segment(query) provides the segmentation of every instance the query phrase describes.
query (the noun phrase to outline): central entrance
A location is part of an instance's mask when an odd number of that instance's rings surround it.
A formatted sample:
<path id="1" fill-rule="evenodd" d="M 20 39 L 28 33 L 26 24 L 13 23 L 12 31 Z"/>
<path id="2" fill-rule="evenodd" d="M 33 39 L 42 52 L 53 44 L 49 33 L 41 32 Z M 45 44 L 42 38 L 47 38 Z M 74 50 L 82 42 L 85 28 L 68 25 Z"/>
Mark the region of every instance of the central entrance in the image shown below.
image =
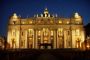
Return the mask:
<path id="1" fill-rule="evenodd" d="M 40 44 L 39 47 L 39 48 L 43 47 L 45 49 L 50 49 L 48 48 L 52 49 L 53 48 L 52 44 L 48 43 L 42 43 L 44 44 Z"/>
<path id="2" fill-rule="evenodd" d="M 42 28 L 44 29 L 38 29 L 37 32 L 37 38 L 36 36 L 37 40 L 36 43 L 37 41 L 37 46 L 36 47 L 40 49 L 52 49 L 53 48 L 54 40 L 54 30 L 52 29 L 46 28 Z"/>
<path id="3" fill-rule="evenodd" d="M 52 44 L 51 40 L 52 42 L 51 35 L 49 28 L 43 28 L 43 36 L 42 34 L 43 39 L 42 40 L 43 42 L 39 44 L 39 47 L 45 49 L 52 49 L 53 48 Z"/>

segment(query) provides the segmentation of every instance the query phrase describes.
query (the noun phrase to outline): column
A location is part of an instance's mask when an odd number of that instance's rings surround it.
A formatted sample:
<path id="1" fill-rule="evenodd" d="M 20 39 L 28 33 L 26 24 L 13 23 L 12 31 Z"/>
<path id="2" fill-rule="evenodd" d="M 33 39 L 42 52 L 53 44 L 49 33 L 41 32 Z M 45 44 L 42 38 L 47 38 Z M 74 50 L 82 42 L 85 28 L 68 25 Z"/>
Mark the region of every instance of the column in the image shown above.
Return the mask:
<path id="1" fill-rule="evenodd" d="M 41 30 L 41 45 L 43 42 L 43 30 Z M 43 46 L 41 46 L 41 49 L 43 49 Z"/>
<path id="2" fill-rule="evenodd" d="M 68 47 L 66 45 L 66 37 L 67 39 L 66 35 L 66 31 L 64 29 L 64 48 Z"/>
<path id="3" fill-rule="evenodd" d="M 37 29 L 36 32 L 36 38 L 35 45 L 36 43 L 35 48 L 38 49 L 37 44 L 38 46 L 37 41 Z"/>
<path id="4" fill-rule="evenodd" d="M 41 43 L 43 43 L 43 30 L 41 30 Z"/>
<path id="5" fill-rule="evenodd" d="M 71 49 L 73 45 L 72 42 L 72 28 L 70 31 L 70 39 Z"/>
<path id="6" fill-rule="evenodd" d="M 18 27 L 19 35 L 19 42 L 18 40 L 19 44 L 19 50 L 20 48 L 21 43 L 20 45 L 21 40 L 20 42 L 21 38 L 21 35 L 20 37 L 21 33 L 21 25 L 20 23 Z M 21 21 L 21 20 L 20 19 L 20 21 Z"/>
<path id="7" fill-rule="evenodd" d="M 34 41 L 35 37 L 34 39 L 35 31 L 33 28 L 33 44 L 32 48 L 34 48 L 35 44 L 34 46 L 35 39 Z"/>
<path id="8" fill-rule="evenodd" d="M 16 33 L 16 37 L 15 35 L 16 41 L 17 48 L 19 48 L 19 31 L 17 29 Z"/>
<path id="9" fill-rule="evenodd" d="M 81 30 L 80 35 L 81 33 L 81 43 L 84 42 L 85 38 L 85 34 L 84 30 Z"/>
<path id="10" fill-rule="evenodd" d="M 57 37 L 57 43 L 56 44 L 58 49 L 59 47 L 59 43 L 58 34 L 58 30 L 56 30 L 57 34 L 56 33 Z"/>
<path id="11" fill-rule="evenodd" d="M 75 30 L 72 30 L 72 48 L 75 48 L 76 46 L 76 41 L 75 34 Z"/>
<path id="12" fill-rule="evenodd" d="M 57 35 L 56 36 L 57 31 L 55 29 L 54 31 L 54 42 L 53 46 L 55 50 L 56 48 L 56 41 L 57 43 L 56 39 Z"/>
<path id="13" fill-rule="evenodd" d="M 51 44 L 51 30 L 48 30 L 48 43 Z M 48 49 L 51 49 L 51 46 L 48 46 Z"/>
<path id="14" fill-rule="evenodd" d="M 28 45 L 26 44 L 28 44 L 27 41 L 27 30 L 25 30 L 25 47 L 26 49 Z"/>
<path id="15" fill-rule="evenodd" d="M 48 30 L 48 43 L 51 43 L 50 39 L 51 40 L 50 38 L 51 34 L 50 35 L 50 30 Z"/>
<path id="16" fill-rule="evenodd" d="M 63 47 L 61 48 L 64 48 L 64 28 L 62 34 L 63 34 L 62 37 Z"/>

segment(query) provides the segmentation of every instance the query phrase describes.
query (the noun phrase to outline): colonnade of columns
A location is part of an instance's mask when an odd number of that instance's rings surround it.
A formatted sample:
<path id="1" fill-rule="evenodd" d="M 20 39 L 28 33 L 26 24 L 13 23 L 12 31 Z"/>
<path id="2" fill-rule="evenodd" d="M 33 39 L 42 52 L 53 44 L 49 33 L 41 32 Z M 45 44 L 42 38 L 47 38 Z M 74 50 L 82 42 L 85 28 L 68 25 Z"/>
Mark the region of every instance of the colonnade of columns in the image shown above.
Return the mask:
<path id="1" fill-rule="evenodd" d="M 78 36 L 77 38 L 76 33 L 73 29 L 72 31 L 68 30 L 64 30 L 64 28 L 62 31 L 62 28 L 54 29 L 44 28 L 40 29 L 29 29 L 21 31 L 19 38 L 20 36 L 19 40 L 17 37 L 16 40 L 14 38 L 15 42 L 14 43 L 12 39 L 11 41 L 12 45 L 12 48 L 25 48 L 40 49 L 44 49 L 45 47 L 45 46 L 49 49 L 54 48 L 52 49 L 61 48 L 76 48 L 77 46 L 76 47 L 77 41 L 76 43 Z M 18 44 L 19 47 L 17 47 Z M 23 35 L 22 33 L 23 31 Z M 81 36 L 80 34 L 79 36 Z"/>
<path id="2" fill-rule="evenodd" d="M 56 49 L 56 48 L 67 48 L 66 44 L 67 44 L 67 41 L 66 41 L 67 39 L 70 40 L 70 37 L 69 38 L 67 38 L 69 36 L 65 35 L 65 31 L 62 32 L 60 32 L 62 35 L 60 36 L 59 31 L 57 29 L 49 30 L 49 29 L 45 29 L 48 30 L 45 32 L 44 29 L 39 29 L 38 31 L 37 29 L 32 29 L 33 34 L 32 35 L 34 36 L 32 37 L 32 42 L 30 42 L 32 44 L 32 47 L 27 47 L 27 48 L 35 48 L 35 49 L 39 49 L 40 48 L 40 49 L 43 49 L 44 48 L 44 44 L 47 44 L 49 50 L 49 48 L 52 48 L 50 46 L 52 46 L 53 47 L 53 49 Z M 26 39 L 29 40 L 28 38 Z M 53 31 L 52 33 L 51 31 Z M 51 34 L 53 34 L 52 36 Z M 27 37 L 29 36 L 27 35 Z M 40 44 L 42 44 L 41 46 Z M 29 42 L 26 42 L 29 43 Z M 45 35 L 45 34 L 47 34 Z M 65 39 L 66 38 L 66 39 Z M 71 43 L 71 42 L 70 42 Z M 51 44 L 51 45 L 50 44 Z M 50 46 L 49 45 L 50 45 Z"/>

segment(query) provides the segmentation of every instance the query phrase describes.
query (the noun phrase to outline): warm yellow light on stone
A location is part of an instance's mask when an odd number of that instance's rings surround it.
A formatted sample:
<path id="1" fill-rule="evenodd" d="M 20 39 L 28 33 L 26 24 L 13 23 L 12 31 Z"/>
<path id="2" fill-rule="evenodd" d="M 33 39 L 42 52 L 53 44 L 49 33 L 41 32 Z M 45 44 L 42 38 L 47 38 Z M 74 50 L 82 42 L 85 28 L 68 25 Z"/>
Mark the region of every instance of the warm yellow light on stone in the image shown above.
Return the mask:
<path id="1" fill-rule="evenodd" d="M 43 37 L 45 38 L 43 39 L 47 41 L 49 39 L 47 37 Z"/>
<path id="2" fill-rule="evenodd" d="M 63 21 L 59 21 L 59 24 L 63 23 L 61 22 Z"/>
<path id="3" fill-rule="evenodd" d="M 58 30 L 58 35 L 61 36 L 63 35 L 63 30 L 64 29 L 60 28 Z"/>
<path id="4" fill-rule="evenodd" d="M 13 16 L 11 16 L 8 26 L 8 30 L 7 35 L 8 33 L 7 37 L 7 41 L 10 46 L 10 48 L 20 48 L 18 49 L 24 48 L 28 48 L 26 49 L 30 48 L 39 49 L 39 46 L 41 50 L 43 48 L 44 50 L 45 45 L 44 47 L 44 43 L 51 45 L 53 46 L 49 46 L 55 49 L 60 48 L 74 48 L 81 47 L 81 43 L 83 43 L 85 39 L 85 35 L 83 26 L 82 21 L 82 17 L 77 13 L 74 14 L 74 17 L 67 18 L 59 17 L 58 17 L 56 13 L 56 15 L 54 14 L 50 14 L 47 8 L 44 11 L 44 13 L 40 15 L 38 14 L 37 14 L 33 17 L 27 18 L 29 19 L 25 18 L 18 18 L 17 14 L 15 13 L 14 12 Z M 76 41 L 76 39 L 77 41 L 79 38 L 80 42 L 79 40 L 77 44 Z M 16 43 L 12 44 L 12 38 L 14 43 L 15 42 Z M 48 45 L 47 47 L 49 47 Z M 87 47 L 89 47 L 88 45 Z M 20 24 L 21 23 L 23 24 Z M 70 24 L 71 23 L 73 24 Z M 78 23 L 80 24 L 77 24 Z"/>
<path id="5" fill-rule="evenodd" d="M 32 21 L 28 22 L 31 24 L 32 24 Z"/>
<path id="6" fill-rule="evenodd" d="M 51 20 L 50 23 L 53 23 L 53 20 Z"/>
<path id="7" fill-rule="evenodd" d="M 41 34 L 41 31 L 38 31 L 38 36 L 42 35 Z"/>
<path id="8" fill-rule="evenodd" d="M 59 28 L 58 31 L 61 32 L 64 30 L 61 28 Z"/>
<path id="9" fill-rule="evenodd" d="M 80 30 L 78 29 L 76 29 L 76 35 L 79 36 L 80 34 Z"/>
<path id="10" fill-rule="evenodd" d="M 69 24 L 69 21 L 67 21 L 67 24 Z"/>
<path id="11" fill-rule="evenodd" d="M 22 24 L 25 24 L 25 22 L 22 22 Z"/>
<path id="12" fill-rule="evenodd" d="M 53 36 L 53 31 L 51 31 L 51 36 Z"/>
<path id="13" fill-rule="evenodd" d="M 88 43 L 86 47 L 89 48 L 90 48 L 89 44 Z"/>
<path id="14" fill-rule="evenodd" d="M 44 41 L 44 43 L 47 43 L 47 41 Z"/>

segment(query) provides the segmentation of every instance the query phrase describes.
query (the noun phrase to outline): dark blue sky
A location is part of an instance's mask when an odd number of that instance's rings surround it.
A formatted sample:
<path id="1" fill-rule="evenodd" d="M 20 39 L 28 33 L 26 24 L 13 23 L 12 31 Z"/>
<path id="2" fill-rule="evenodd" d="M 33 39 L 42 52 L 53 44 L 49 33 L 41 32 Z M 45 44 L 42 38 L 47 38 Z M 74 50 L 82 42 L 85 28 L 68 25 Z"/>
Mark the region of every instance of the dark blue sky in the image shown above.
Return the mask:
<path id="1" fill-rule="evenodd" d="M 55 14 L 56 14 L 57 12 L 58 16 L 63 17 L 70 17 L 74 14 L 73 13 L 77 12 L 83 17 L 84 25 L 88 24 L 90 21 L 90 1 L 88 0 L 0 0 L 0 35 L 5 36 L 6 36 L 7 28 L 9 17 L 10 16 L 11 16 L 14 11 L 15 13 L 16 11 L 17 15 L 21 15 L 21 17 L 25 17 L 24 18 L 28 16 L 31 17 L 35 14 L 37 14 L 38 12 L 38 14 L 42 13 L 45 7 L 47 7 L 50 13 Z"/>

